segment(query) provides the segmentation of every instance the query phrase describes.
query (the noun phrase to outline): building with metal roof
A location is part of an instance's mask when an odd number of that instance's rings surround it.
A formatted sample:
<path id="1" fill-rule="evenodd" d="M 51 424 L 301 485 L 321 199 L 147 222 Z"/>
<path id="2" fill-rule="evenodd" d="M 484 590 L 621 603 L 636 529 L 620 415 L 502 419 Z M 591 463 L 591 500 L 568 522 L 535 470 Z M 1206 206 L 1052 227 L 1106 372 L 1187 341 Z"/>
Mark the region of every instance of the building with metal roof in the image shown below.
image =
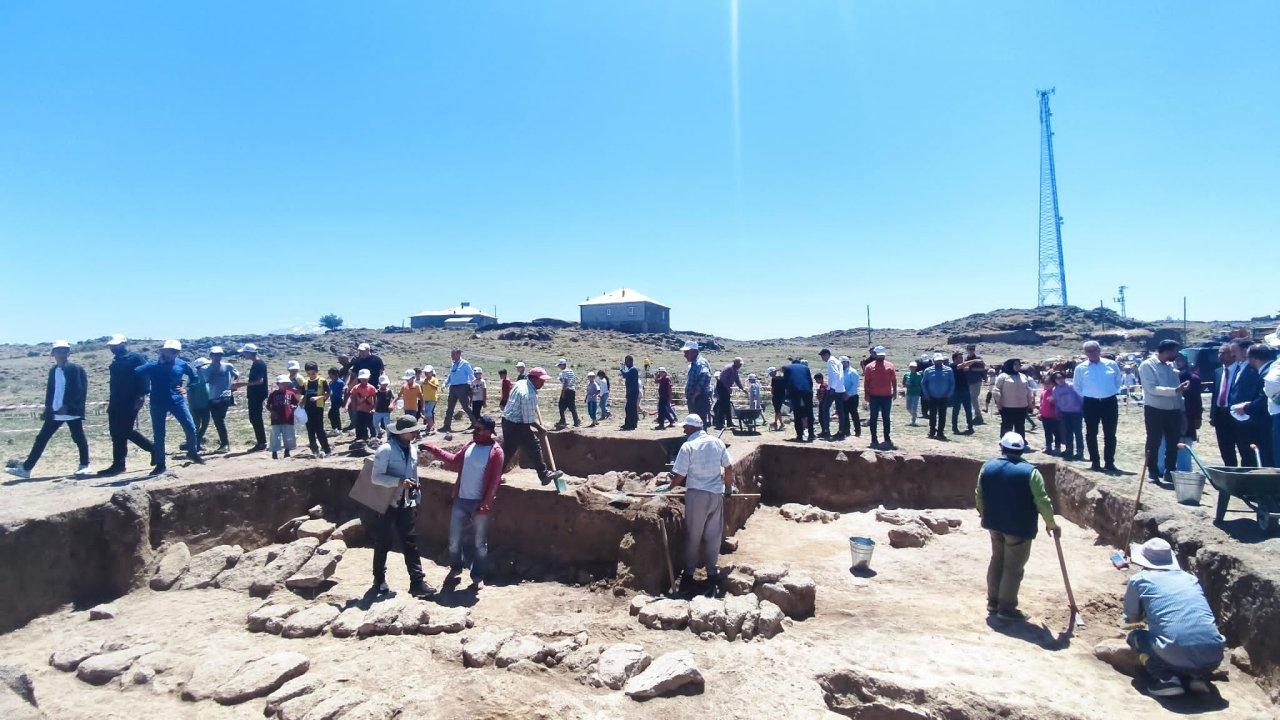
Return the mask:
<path id="1" fill-rule="evenodd" d="M 623 288 L 585 300 L 580 306 L 580 323 L 583 328 L 609 329 L 627 332 L 660 333 L 670 332 L 669 307 L 630 288 Z"/>
<path id="2" fill-rule="evenodd" d="M 462 329 L 486 327 L 497 323 L 497 317 L 471 306 L 469 302 L 463 302 L 458 306 L 441 310 L 424 311 L 410 316 L 410 327 L 415 328 L 457 328 Z"/>

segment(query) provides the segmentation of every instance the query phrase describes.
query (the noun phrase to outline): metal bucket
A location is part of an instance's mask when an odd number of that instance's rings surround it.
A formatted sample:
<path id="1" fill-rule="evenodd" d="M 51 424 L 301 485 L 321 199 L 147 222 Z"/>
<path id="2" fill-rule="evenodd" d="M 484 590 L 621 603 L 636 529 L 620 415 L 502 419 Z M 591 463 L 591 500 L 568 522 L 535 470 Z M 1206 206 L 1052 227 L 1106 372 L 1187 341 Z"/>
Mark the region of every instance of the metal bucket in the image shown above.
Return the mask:
<path id="1" fill-rule="evenodd" d="M 852 567 L 855 569 L 868 569 L 875 546 L 875 541 L 869 538 L 857 536 L 853 536 L 849 538 L 852 560 Z"/>
<path id="2" fill-rule="evenodd" d="M 1199 472 L 1187 472 L 1174 470 L 1171 474 L 1177 501 L 1182 504 L 1198 506 L 1202 497 L 1206 476 Z"/>

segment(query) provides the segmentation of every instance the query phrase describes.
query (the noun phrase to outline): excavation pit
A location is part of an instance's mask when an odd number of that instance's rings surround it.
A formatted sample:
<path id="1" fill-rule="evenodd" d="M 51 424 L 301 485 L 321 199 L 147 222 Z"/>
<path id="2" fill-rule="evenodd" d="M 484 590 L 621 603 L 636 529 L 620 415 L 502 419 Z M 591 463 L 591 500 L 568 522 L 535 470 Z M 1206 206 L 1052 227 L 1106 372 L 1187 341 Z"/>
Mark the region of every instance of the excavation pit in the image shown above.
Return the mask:
<path id="1" fill-rule="evenodd" d="M 247 550 L 276 543 L 279 525 L 319 504 L 334 523 L 358 514 L 344 498 L 359 469 L 355 459 L 334 459 L 315 464 L 233 461 L 169 481 L 87 493 L 59 513 L 7 524 L 0 545 L 6 576 L 20 579 L 3 588 L 4 655 L 32 673 L 42 705 L 51 717 L 96 717 L 142 704 L 159 716 L 192 711 L 178 694 L 120 685 L 92 687 L 46 665 L 50 653 L 76 636 L 154 642 L 186 655 L 257 648 L 303 653 L 311 660 L 307 676 L 338 687 L 340 676 L 402 707 L 406 717 L 643 716 L 657 707 L 678 717 L 705 714 L 712 706 L 738 714 L 814 717 L 833 710 L 854 717 L 880 717 L 901 704 L 953 717 L 1051 717 L 1037 710 L 1049 703 L 1066 717 L 1112 717 L 1222 710 L 1224 718 L 1274 712 L 1262 688 L 1232 665 L 1215 705 L 1164 707 L 1091 655 L 1095 643 L 1121 635 L 1115 623 L 1124 575 L 1111 568 L 1107 557 L 1129 511 L 1120 483 L 1050 464 L 1042 466 L 1058 510 L 1068 521 L 1064 540 L 1075 589 L 1089 626 L 1066 637 L 1067 613 L 1052 542 L 1037 541 L 1024 585 L 1023 608 L 1044 625 L 989 626 L 982 605 L 988 542 L 971 507 L 979 460 L 949 455 L 920 455 L 736 441 L 732 449 L 741 489 L 763 495 L 731 501 L 728 523 L 739 549 L 721 559 L 727 565 L 783 565 L 814 578 L 818 610 L 812 619 L 785 621 L 783 633 L 747 643 L 644 628 L 627 611 L 632 592 L 659 593 L 667 582 L 659 526 L 665 522 L 676 571 L 683 553 L 679 504 L 644 498 L 619 506 L 585 484 L 560 494 L 540 485 L 530 470 L 515 470 L 500 492 L 490 545 L 497 577 L 481 594 L 460 587 L 438 604 L 469 608 L 474 627 L 456 634 L 293 638 L 247 633 L 244 617 L 263 600 L 224 589 L 142 590 L 158 550 L 181 540 L 195 553 L 230 543 Z M 487 632 L 562 638 L 588 633 L 589 647 L 634 642 L 655 658 L 668 651 L 691 650 L 706 680 L 702 693 L 638 704 L 607 688 L 585 686 L 566 665 L 469 668 L 459 659 L 463 641 Z M 1197 526 L 1196 509 L 1181 509 L 1152 502 L 1134 539 L 1159 531 L 1190 555 L 1232 645 L 1244 644 L 1264 687 L 1274 687 L 1274 584 L 1257 564 L 1264 547 L 1234 545 Z M 552 440 L 559 466 L 578 478 L 607 472 L 658 473 L 666 468 L 668 450 L 654 440 L 560 433 Z M 419 529 L 429 580 L 438 587 L 446 569 L 444 555 L 453 473 L 426 469 Z M 325 585 L 311 592 L 275 591 L 270 601 L 357 603 L 367 586 L 371 550 L 353 546 Z M 875 519 L 878 507 L 954 514 L 962 524 L 918 548 L 891 548 L 888 523 Z M 847 538 L 857 535 L 877 541 L 872 573 L 852 574 Z M 784 503 L 803 503 L 842 514 L 832 523 L 795 523 L 778 512 Z M 200 717 L 261 716 L 262 699 L 233 707 L 200 702 Z M 118 618 L 90 623 L 85 607 L 112 599 Z M 407 582 L 401 562 L 391 557 L 388 582 L 402 591 Z"/>

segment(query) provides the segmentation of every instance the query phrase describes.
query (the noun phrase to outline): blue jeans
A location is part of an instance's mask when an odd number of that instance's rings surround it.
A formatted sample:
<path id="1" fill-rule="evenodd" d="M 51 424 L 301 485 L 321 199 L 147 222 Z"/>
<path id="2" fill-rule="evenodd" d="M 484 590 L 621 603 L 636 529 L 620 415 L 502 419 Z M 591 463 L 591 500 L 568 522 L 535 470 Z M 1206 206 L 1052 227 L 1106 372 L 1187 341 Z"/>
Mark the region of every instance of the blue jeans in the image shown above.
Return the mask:
<path id="1" fill-rule="evenodd" d="M 597 420 L 597 413 L 598 401 L 594 399 L 588 399 L 586 403 L 587 405 L 587 412 L 589 417 L 593 422 Z"/>
<path id="2" fill-rule="evenodd" d="M 1064 447 L 1064 455 L 1083 455 L 1084 451 L 1083 423 L 1083 412 L 1059 412 L 1060 428 L 1060 440 Z"/>
<path id="3" fill-rule="evenodd" d="M 1190 451 L 1184 448 L 1178 448 L 1176 456 L 1176 466 L 1172 470 L 1187 472 L 1191 471 L 1191 458 Z M 1169 468 L 1165 468 L 1165 442 L 1162 438 L 1158 452 L 1159 454 L 1157 462 L 1159 475 L 1162 477 Z M 1184 443 L 1190 445 L 1190 440 L 1183 439 Z"/>
<path id="4" fill-rule="evenodd" d="M 1220 664 L 1222 659 L 1222 653 L 1220 649 L 1198 647 L 1193 649 L 1194 654 L 1204 661 L 1196 667 L 1181 666 L 1170 663 L 1157 653 L 1150 631 L 1146 629 L 1138 629 L 1130 632 L 1126 639 L 1127 644 L 1140 655 L 1145 671 L 1154 679 L 1160 681 L 1176 680 L 1186 678 L 1208 680 Z"/>
<path id="5" fill-rule="evenodd" d="M 162 466 L 166 464 L 165 441 L 167 416 L 172 413 L 184 431 L 187 446 L 193 453 L 198 445 L 195 424 L 185 398 L 179 398 L 157 403 L 153 397 L 150 406 L 150 414 L 154 435 L 152 455 L 153 465 Z"/>
<path id="6" fill-rule="evenodd" d="M 960 392 L 953 394 L 951 401 L 951 422 L 953 430 L 958 432 L 957 424 L 960 408 L 964 409 L 967 426 L 971 429 L 973 425 L 973 410 L 970 395 L 966 384 Z"/>
<path id="7" fill-rule="evenodd" d="M 384 430 L 391 425 L 391 413 L 375 412 L 372 415 L 373 434 L 380 437 Z"/>
<path id="8" fill-rule="evenodd" d="M 452 571 L 461 571 L 464 567 L 463 555 L 464 545 L 464 534 L 469 528 L 473 533 L 465 547 L 471 551 L 470 575 L 473 581 L 483 580 L 487 569 L 488 543 L 488 532 L 491 515 L 477 512 L 482 501 L 458 498 L 453 501 L 448 539 L 448 547 Z"/>
<path id="9" fill-rule="evenodd" d="M 608 408 L 609 394 L 610 392 L 604 391 L 600 394 L 598 405 L 601 420 L 610 417 Z"/>

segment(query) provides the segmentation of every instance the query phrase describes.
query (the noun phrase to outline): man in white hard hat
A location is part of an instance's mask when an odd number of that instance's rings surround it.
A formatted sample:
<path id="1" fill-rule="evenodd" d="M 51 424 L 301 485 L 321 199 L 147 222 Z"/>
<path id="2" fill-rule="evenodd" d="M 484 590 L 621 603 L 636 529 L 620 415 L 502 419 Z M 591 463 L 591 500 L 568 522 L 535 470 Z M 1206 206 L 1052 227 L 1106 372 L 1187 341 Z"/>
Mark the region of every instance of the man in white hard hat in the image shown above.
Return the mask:
<path id="1" fill-rule="evenodd" d="M 706 568 L 708 587 L 714 591 L 718 578 L 718 555 L 723 537 L 724 521 L 723 510 L 724 498 L 732 493 L 734 485 L 731 457 L 724 443 L 717 437 L 705 432 L 702 417 L 691 413 L 684 419 L 683 428 L 686 438 L 678 453 L 671 470 L 671 486 L 686 485 L 685 502 L 685 522 L 686 526 L 685 563 L 680 582 L 682 593 L 693 592 L 694 572 L 700 565 Z"/>
<path id="2" fill-rule="evenodd" d="M 176 340 L 166 340 L 158 352 L 159 358 L 145 363 L 136 369 L 136 373 L 147 378 L 150 385 L 150 413 L 154 435 L 153 460 L 153 474 L 158 475 L 166 471 L 165 436 L 165 425 L 169 413 L 176 418 L 186 437 L 187 458 L 196 463 L 204 463 L 197 451 L 198 441 L 195 425 L 186 398 L 188 390 L 183 385 L 184 377 L 188 384 L 203 382 L 192 366 L 178 356 L 183 346 Z"/>
<path id="3" fill-rule="evenodd" d="M 65 340 L 59 340 L 52 344 L 51 353 L 54 363 L 48 374 L 44 404 L 41 416 L 43 423 L 25 462 L 18 466 L 7 468 L 7 472 L 20 478 L 29 478 L 32 470 L 40 458 L 49 440 L 61 425 L 66 424 L 79 453 L 79 466 L 75 473 L 78 478 L 90 475 L 88 443 L 83 430 L 83 422 L 88 382 L 86 373 L 79 365 L 69 362 L 70 344 Z"/>
<path id="4" fill-rule="evenodd" d="M 112 336 L 106 345 L 114 357 L 108 369 L 109 377 L 108 426 L 112 444 L 112 465 L 96 473 L 102 477 L 114 476 L 126 470 L 127 445 L 131 441 L 150 456 L 153 449 L 152 443 L 136 429 L 136 420 L 139 412 L 145 403 L 148 387 L 146 379 L 133 372 L 146 361 L 141 354 L 129 350 L 125 336 L 118 333 Z"/>
<path id="5" fill-rule="evenodd" d="M 1047 530 L 1056 538 L 1061 534 L 1055 521 L 1053 506 L 1046 493 L 1043 477 L 1036 467 L 1023 459 L 1026 443 L 1022 436 L 1014 432 L 1007 432 L 1000 440 L 1001 456 L 988 461 L 982 468 L 976 489 L 976 507 L 982 519 L 981 526 L 989 531 L 992 544 L 992 556 L 987 573 L 987 611 L 1005 620 L 1026 620 L 1026 615 L 1018 609 L 1018 593 L 1033 540 L 1037 534 L 1037 513 L 1043 518 Z"/>
<path id="6" fill-rule="evenodd" d="M 1209 692 L 1209 677 L 1222 661 L 1225 640 L 1219 631 L 1203 590 L 1195 577 L 1181 569 L 1169 543 L 1161 538 L 1153 538 L 1145 543 L 1131 545 L 1130 555 L 1133 562 L 1144 569 L 1129 578 L 1124 601 L 1125 623 L 1146 622 L 1147 628 L 1130 631 L 1126 642 L 1137 652 L 1149 677 L 1148 691 L 1152 696 L 1166 697 L 1182 695 L 1185 688 L 1197 692 Z"/>
<path id="7" fill-rule="evenodd" d="M 248 342 L 239 349 L 241 356 L 250 362 L 247 382 L 245 386 L 248 416 L 255 436 L 255 444 L 248 452 L 265 451 L 267 438 L 264 421 L 264 407 L 271 389 L 268 383 L 268 367 L 266 362 L 260 358 L 257 346 Z"/>
<path id="8" fill-rule="evenodd" d="M 683 355 L 689 364 L 686 380 L 685 395 L 688 411 L 699 416 L 705 425 L 710 418 L 713 376 L 708 363 L 706 359 L 700 355 L 699 344 L 695 341 L 686 341 L 682 348 Z"/>

